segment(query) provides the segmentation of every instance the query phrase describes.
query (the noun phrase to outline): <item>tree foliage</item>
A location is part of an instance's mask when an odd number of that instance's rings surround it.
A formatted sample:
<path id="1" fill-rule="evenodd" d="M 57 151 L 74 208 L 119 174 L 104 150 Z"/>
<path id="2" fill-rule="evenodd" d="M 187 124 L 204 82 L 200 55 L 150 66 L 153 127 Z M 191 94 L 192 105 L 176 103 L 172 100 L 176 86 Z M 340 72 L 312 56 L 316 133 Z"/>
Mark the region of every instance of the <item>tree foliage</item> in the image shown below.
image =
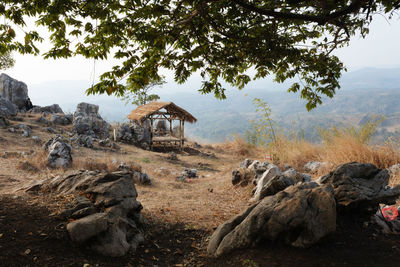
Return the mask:
<path id="1" fill-rule="evenodd" d="M 129 92 L 125 92 L 124 96 L 122 96 L 122 100 L 123 100 L 127 103 L 125 104 L 129 104 L 138 105 L 136 106 L 144 105 L 150 102 L 160 99 L 159 95 L 155 94 L 151 94 L 150 92 L 156 87 L 162 86 L 165 82 L 164 78 L 162 76 L 160 79 L 152 80 L 146 85 L 140 88 L 133 88 L 133 84 L 128 84 L 126 87 L 128 91 Z"/>
<path id="2" fill-rule="evenodd" d="M 37 26 L 43 26 L 51 32 L 50 39 L 52 47 L 42 55 L 47 58 L 71 57 L 77 55 L 98 59 L 106 59 L 111 56 L 121 60 L 120 64 L 100 76 L 102 80 L 87 92 L 123 95 L 126 89 L 120 82 L 125 79 L 136 88 L 141 88 L 149 83 L 151 79 L 160 78 L 159 71 L 163 68 L 173 70 L 177 83 L 183 83 L 196 71 L 204 78 L 200 91 L 204 93 L 214 93 L 217 98 L 226 98 L 222 81 L 242 89 L 250 80 L 273 74 L 278 83 L 292 78 L 299 79 L 288 90 L 292 92 L 300 92 L 301 97 L 306 99 L 308 110 L 320 104 L 322 94 L 331 98 L 340 87 L 338 81 L 345 67 L 332 52 L 337 48 L 347 45 L 352 36 L 360 34 L 364 37 L 368 32 L 368 27 L 375 14 L 385 14 L 391 17 L 400 7 L 400 0 L 281 0 L 275 1 L 261 0 L 78 0 L 3 0 L 0 4 L 0 14 L 7 21 L 0 26 L 0 53 L 13 50 L 23 53 L 39 54 L 37 43 L 43 40 L 37 32 L 26 25 L 27 17 L 35 18 Z M 21 28 L 23 36 L 18 37 Z"/>
<path id="3" fill-rule="evenodd" d="M 13 67 L 13 66 L 15 62 L 13 58 L 10 53 L 6 53 L 4 54 L 0 54 L 0 70 L 4 70 Z"/>

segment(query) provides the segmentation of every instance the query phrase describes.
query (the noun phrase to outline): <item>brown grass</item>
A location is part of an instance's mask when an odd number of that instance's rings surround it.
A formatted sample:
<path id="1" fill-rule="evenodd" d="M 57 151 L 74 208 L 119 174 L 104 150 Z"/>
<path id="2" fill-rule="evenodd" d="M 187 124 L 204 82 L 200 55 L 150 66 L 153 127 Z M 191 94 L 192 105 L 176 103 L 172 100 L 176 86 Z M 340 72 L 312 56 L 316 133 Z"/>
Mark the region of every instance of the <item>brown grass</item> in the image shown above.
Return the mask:
<path id="1" fill-rule="evenodd" d="M 237 135 L 231 140 L 227 140 L 223 143 L 221 143 L 213 145 L 213 147 L 216 151 L 221 152 L 232 155 L 232 156 L 237 157 L 250 157 L 254 159 L 255 158 L 262 158 L 265 154 L 265 148 L 254 145 L 247 143 L 245 139 L 242 137 Z"/>
<path id="2" fill-rule="evenodd" d="M 331 163 L 320 171 L 324 173 L 331 170 L 341 164 L 354 161 L 364 163 L 371 163 L 380 168 L 387 168 L 400 162 L 400 152 L 398 143 L 390 142 L 380 145 L 373 145 L 361 142 L 355 137 L 348 135 L 342 135 L 334 138 L 327 142 L 323 142 L 319 144 L 315 144 L 304 140 L 291 140 L 287 138 L 280 138 L 278 144 L 272 148 L 274 159 L 274 163 L 281 164 L 288 164 L 296 169 L 302 169 L 305 163 L 312 161 L 318 161 Z"/>

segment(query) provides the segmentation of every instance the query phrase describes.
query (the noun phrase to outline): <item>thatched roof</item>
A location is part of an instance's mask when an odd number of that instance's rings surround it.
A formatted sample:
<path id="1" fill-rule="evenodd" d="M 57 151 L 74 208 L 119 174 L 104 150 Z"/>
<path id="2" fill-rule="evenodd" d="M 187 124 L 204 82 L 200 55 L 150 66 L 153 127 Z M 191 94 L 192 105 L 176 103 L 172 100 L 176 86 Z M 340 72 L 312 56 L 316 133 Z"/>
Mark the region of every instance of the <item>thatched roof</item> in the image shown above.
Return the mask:
<path id="1" fill-rule="evenodd" d="M 135 120 L 142 121 L 146 119 L 146 117 L 158 112 L 160 110 L 164 108 L 169 114 L 174 116 L 182 120 L 184 120 L 188 122 L 193 123 L 197 121 L 198 120 L 194 117 L 188 112 L 182 108 L 176 105 L 172 102 L 161 102 L 155 101 L 148 104 L 144 105 L 138 107 L 130 113 L 127 117 L 130 120 Z"/>

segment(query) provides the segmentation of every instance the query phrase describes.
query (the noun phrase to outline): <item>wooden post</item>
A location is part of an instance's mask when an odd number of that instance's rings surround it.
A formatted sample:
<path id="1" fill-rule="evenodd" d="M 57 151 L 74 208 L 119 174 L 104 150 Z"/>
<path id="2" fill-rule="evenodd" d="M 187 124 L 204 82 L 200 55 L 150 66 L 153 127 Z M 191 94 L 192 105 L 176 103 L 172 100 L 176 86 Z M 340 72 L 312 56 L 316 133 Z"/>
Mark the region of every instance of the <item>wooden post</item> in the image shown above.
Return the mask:
<path id="1" fill-rule="evenodd" d="M 153 150 L 153 118 L 151 115 L 150 120 L 151 123 L 150 128 L 150 149 Z"/>
<path id="2" fill-rule="evenodd" d="M 173 136 L 172 132 L 173 134 L 172 129 L 172 121 L 171 117 L 169 118 L 170 128 L 169 126 L 170 130 L 170 136 L 172 137 Z"/>
<path id="3" fill-rule="evenodd" d="M 182 148 L 184 144 L 184 120 L 182 120 Z"/>

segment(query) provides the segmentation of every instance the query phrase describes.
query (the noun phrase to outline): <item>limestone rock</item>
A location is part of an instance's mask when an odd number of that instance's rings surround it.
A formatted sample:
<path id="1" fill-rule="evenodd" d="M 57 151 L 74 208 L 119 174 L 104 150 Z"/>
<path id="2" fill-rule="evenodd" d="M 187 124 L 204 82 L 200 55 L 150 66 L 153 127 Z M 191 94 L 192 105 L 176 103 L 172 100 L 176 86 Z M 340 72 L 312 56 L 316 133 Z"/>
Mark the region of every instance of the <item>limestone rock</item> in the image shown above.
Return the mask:
<path id="1" fill-rule="evenodd" d="M 253 247 L 265 241 L 275 241 L 279 240 L 287 244 L 297 247 L 308 247 L 316 243 L 322 238 L 330 233 L 334 232 L 336 228 L 336 212 L 335 201 L 332 187 L 329 185 L 320 186 L 313 182 L 308 182 L 289 187 L 273 196 L 269 196 L 254 204 L 241 214 L 229 220 L 218 227 L 211 237 L 207 250 L 211 254 L 218 257 L 235 249 Z"/>
<path id="2" fill-rule="evenodd" d="M 74 143 L 81 147 L 93 148 L 93 140 L 92 136 L 88 135 L 80 134 L 75 134 L 71 139 Z"/>
<path id="3" fill-rule="evenodd" d="M 26 103 L 28 99 L 28 89 L 26 84 L 17 80 L 14 79 L 7 75 L 3 73 L 0 76 L 0 94 L 3 98 L 7 99 L 11 102 L 16 105 L 19 110 L 23 110 L 25 107 Z"/>
<path id="4" fill-rule="evenodd" d="M 375 166 L 376 165 L 353 162 L 339 165 L 335 170 L 320 178 L 320 184 L 331 184 L 334 189 L 334 194 L 339 210 L 344 211 L 352 210 L 361 213 L 369 213 L 373 214 L 377 209 L 379 203 L 394 204 L 396 200 L 400 195 L 400 186 L 396 186 L 395 188 L 391 188 L 388 186 L 389 178 L 389 172 L 385 169 L 380 169 Z"/>
<path id="5" fill-rule="evenodd" d="M 280 169 L 276 166 L 272 164 L 269 164 L 268 167 L 269 168 L 265 170 L 261 177 L 261 178 L 258 179 L 254 195 L 253 199 L 256 200 L 260 200 L 261 198 L 261 192 L 266 184 L 270 180 L 274 177 L 281 174 L 281 173 Z"/>
<path id="6" fill-rule="evenodd" d="M 4 117 L 15 116 L 17 115 L 18 110 L 17 106 L 7 99 L 0 96 L 0 117 Z"/>
<path id="7" fill-rule="evenodd" d="M 93 104 L 83 103 L 79 103 L 73 117 L 73 132 L 79 134 L 88 135 L 97 138 L 107 138 L 110 136 L 109 131 L 112 127 L 104 120 L 102 118 L 98 112 L 99 106 Z"/>
<path id="8" fill-rule="evenodd" d="M 68 218 L 80 218 L 67 224 L 67 230 L 69 235 L 74 242 L 86 244 L 94 250 L 104 255 L 115 257 L 124 255 L 130 250 L 135 251 L 137 247 L 143 240 L 143 227 L 144 220 L 140 212 L 142 208 L 141 204 L 136 200 L 137 194 L 133 181 L 132 173 L 126 171 L 122 172 L 105 173 L 96 171 L 76 171 L 65 175 L 54 178 L 46 187 L 50 190 L 62 194 L 74 194 L 76 198 L 71 208 L 62 213 Z"/>
<path id="9" fill-rule="evenodd" d="M 248 168 L 253 162 L 253 160 L 247 159 L 246 159 L 242 161 L 239 166 L 241 168 Z"/>
<path id="10" fill-rule="evenodd" d="M 68 125 L 72 123 L 72 118 L 73 117 L 64 115 L 58 114 L 54 114 L 51 119 L 50 122 L 56 125 Z"/>
<path id="11" fill-rule="evenodd" d="M 266 182 L 258 191 L 258 187 L 253 199 L 254 201 L 258 201 L 262 199 L 267 196 L 274 195 L 290 186 L 295 184 L 295 183 L 293 179 L 286 176 L 285 175 L 277 174 Z M 261 178 L 260 181 L 261 183 Z"/>
<path id="12" fill-rule="evenodd" d="M 58 104 L 52 104 L 54 105 L 45 106 L 43 107 L 39 106 L 35 106 L 28 112 L 32 113 L 36 113 L 53 114 L 64 114 L 63 110 L 61 108 Z"/>
<path id="13" fill-rule="evenodd" d="M 317 172 L 323 167 L 327 165 L 327 163 L 325 162 L 311 161 L 307 163 L 304 166 L 305 171 L 312 173 L 316 173 Z"/>
<path id="14" fill-rule="evenodd" d="M 53 168 L 67 168 L 71 166 L 72 162 L 72 157 L 71 153 L 72 151 L 72 147 L 63 140 L 62 137 L 59 136 L 51 139 L 45 143 L 44 148 L 49 151 L 49 152 L 47 159 L 47 165 Z"/>

